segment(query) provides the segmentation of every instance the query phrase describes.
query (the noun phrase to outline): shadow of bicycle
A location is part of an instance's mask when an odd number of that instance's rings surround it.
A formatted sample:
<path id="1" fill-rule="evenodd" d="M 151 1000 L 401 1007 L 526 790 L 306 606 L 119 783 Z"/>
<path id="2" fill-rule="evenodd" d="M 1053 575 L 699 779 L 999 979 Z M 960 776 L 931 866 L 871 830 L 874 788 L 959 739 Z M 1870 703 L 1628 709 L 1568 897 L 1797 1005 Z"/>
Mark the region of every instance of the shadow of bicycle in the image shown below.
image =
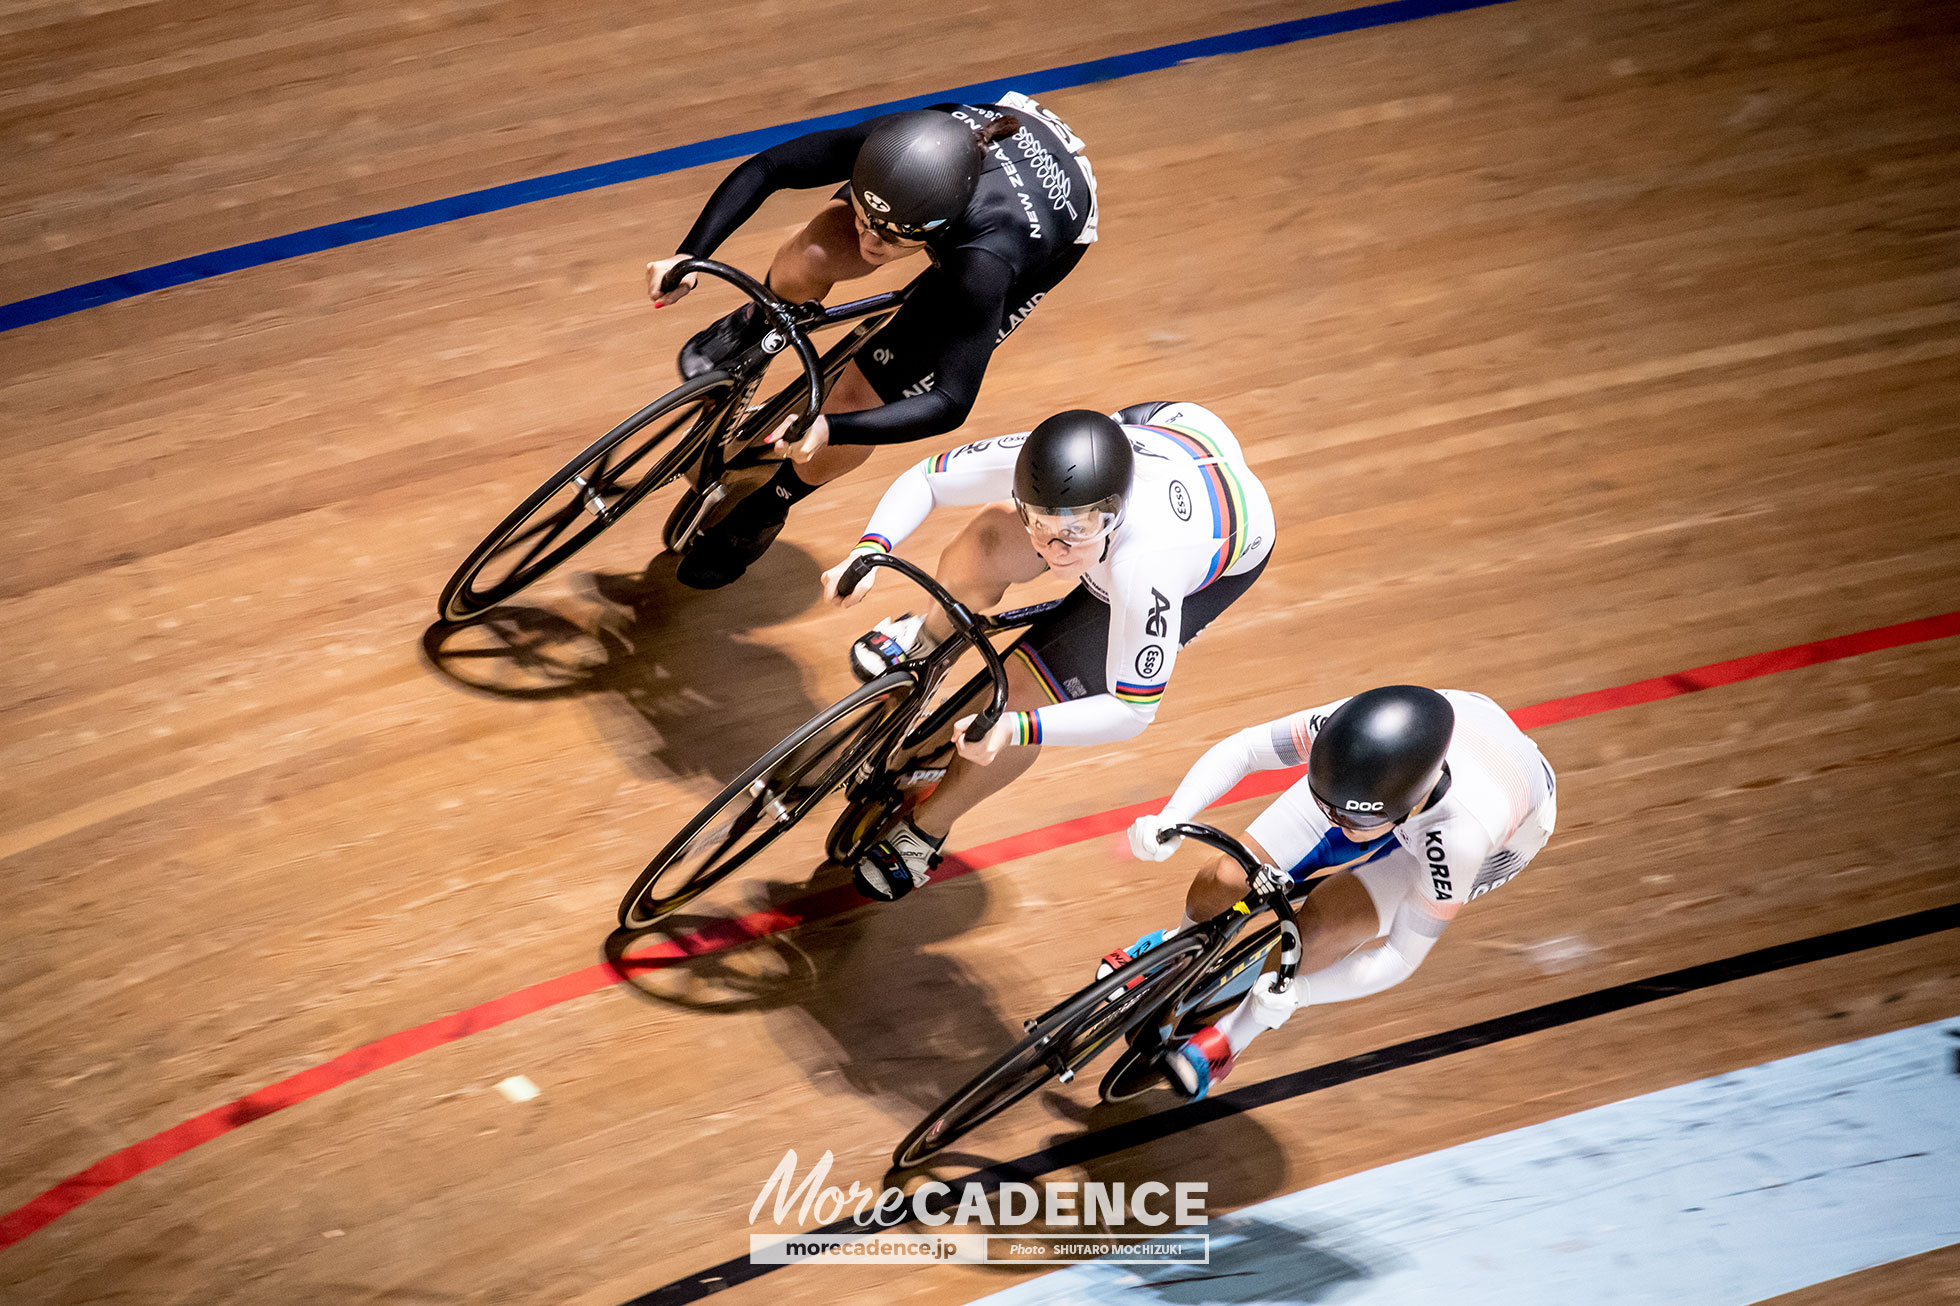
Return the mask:
<path id="1" fill-rule="evenodd" d="M 1108 1063 L 1106 1054 L 1070 1086 L 1051 1083 L 1003 1117 L 914 1169 L 888 1171 L 883 1183 L 909 1189 L 928 1179 L 946 1183 L 956 1194 L 967 1180 L 992 1186 L 1003 1179 L 1030 1182 L 1077 1179 L 1134 1190 L 1147 1182 L 1204 1184 L 1203 1209 L 1212 1214 L 1255 1204 L 1299 1187 L 1302 1167 L 1310 1174 L 1317 1166 L 1309 1141 L 1293 1138 L 1284 1145 L 1251 1114 L 1235 1113 L 1178 1128 L 1175 1118 L 1146 1121 L 1179 1106 L 1167 1088 L 1113 1106 L 1099 1103 L 1095 1081 Z M 1149 1234 L 1152 1229 L 1131 1223 L 1092 1224 L 1079 1212 L 1082 1223 L 1050 1228 L 1038 1217 L 1032 1224 L 999 1232 Z M 989 1139 L 1029 1142 L 1029 1124 L 1046 1129 L 1035 1152 L 991 1145 Z"/>
<path id="2" fill-rule="evenodd" d="M 711 1012 L 767 1011 L 769 1031 L 787 1059 L 805 1068 L 816 1090 L 878 1099 L 904 1124 L 949 1095 L 1021 1031 L 996 1004 L 984 977 L 938 946 L 969 930 L 986 915 L 990 894 L 980 876 L 968 875 L 930 886 L 896 904 L 869 904 L 856 893 L 845 868 L 824 865 L 805 885 L 754 883 L 747 917 L 676 916 L 635 935 L 617 931 L 606 941 L 605 956 L 622 980 L 650 1000 Z M 757 933 L 785 917 L 802 923 L 757 938 Z"/>
<path id="3" fill-rule="evenodd" d="M 794 658 L 756 637 L 757 632 L 790 621 L 815 605 L 821 568 L 811 553 L 779 543 L 736 586 L 706 592 L 689 589 L 674 579 L 676 559 L 661 554 L 639 575 L 589 574 L 590 601 L 566 605 L 577 617 L 535 606 L 502 606 L 463 626 L 431 625 L 421 641 L 426 662 L 449 681 L 475 692 L 514 700 L 586 697 L 599 733 L 635 773 L 648 780 L 707 776 L 724 784 L 821 706 L 805 692 L 803 671 Z"/>

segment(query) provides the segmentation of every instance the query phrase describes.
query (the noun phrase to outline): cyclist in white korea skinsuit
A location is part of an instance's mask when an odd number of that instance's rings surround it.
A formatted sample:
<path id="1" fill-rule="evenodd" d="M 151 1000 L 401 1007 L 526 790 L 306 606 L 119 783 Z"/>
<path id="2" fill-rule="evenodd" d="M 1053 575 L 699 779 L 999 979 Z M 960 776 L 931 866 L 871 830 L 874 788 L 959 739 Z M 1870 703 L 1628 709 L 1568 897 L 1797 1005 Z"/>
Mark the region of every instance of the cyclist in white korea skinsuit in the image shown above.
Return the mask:
<path id="1" fill-rule="evenodd" d="M 943 552 L 936 579 L 975 611 L 998 605 L 1008 586 L 1054 571 L 1081 581 L 1057 609 L 1037 619 L 1010 650 L 1008 712 L 982 742 L 967 744 L 962 726 L 945 780 L 860 860 L 855 881 L 866 895 L 888 901 L 925 882 L 955 819 L 1028 769 L 1042 744 L 1085 745 L 1126 740 L 1150 725 L 1182 647 L 1254 583 L 1264 567 L 1276 536 L 1271 505 L 1230 430 L 1215 414 L 1194 403 L 1155 403 L 1124 410 L 1116 419 L 1082 409 L 1058 414 L 1029 432 L 971 443 L 917 464 L 887 489 L 855 551 L 892 549 L 941 505 L 989 504 Z M 916 652 L 951 633 L 943 612 L 886 623 L 856 646 L 855 657 L 883 638 L 893 651 Z M 835 586 L 848 558 L 824 575 L 825 594 L 834 601 L 855 602 L 869 586 L 839 601 Z"/>
<path id="2" fill-rule="evenodd" d="M 1190 771 L 1162 811 L 1132 824 L 1130 842 L 1138 857 L 1161 861 L 1182 841 L 1159 836 L 1169 825 L 1192 820 L 1251 772 L 1307 764 L 1308 772 L 1250 824 L 1246 841 L 1251 851 L 1298 881 L 1317 871 L 1334 871 L 1298 909 L 1304 948 L 1299 977 L 1283 995 L 1274 993 L 1276 975 L 1266 973 L 1231 1014 L 1172 1049 L 1161 1064 L 1181 1095 L 1201 1099 L 1261 1031 L 1279 1027 L 1298 1006 L 1350 1000 L 1383 991 L 1411 975 L 1461 908 L 1518 875 L 1544 845 L 1556 824 L 1556 779 L 1547 761 L 1498 704 L 1478 693 L 1389 685 L 1241 731 L 1210 749 Z M 1249 884 L 1236 861 L 1220 855 L 1189 886 L 1183 921 L 1106 957 L 1100 975 L 1244 898 Z"/>

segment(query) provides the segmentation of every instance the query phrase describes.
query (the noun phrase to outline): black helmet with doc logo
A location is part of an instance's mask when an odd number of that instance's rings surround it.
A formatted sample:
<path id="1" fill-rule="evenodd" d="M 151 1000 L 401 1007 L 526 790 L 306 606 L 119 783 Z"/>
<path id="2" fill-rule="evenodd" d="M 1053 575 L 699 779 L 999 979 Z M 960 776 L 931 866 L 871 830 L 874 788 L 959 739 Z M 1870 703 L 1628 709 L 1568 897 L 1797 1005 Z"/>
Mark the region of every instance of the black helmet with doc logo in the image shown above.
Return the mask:
<path id="1" fill-rule="evenodd" d="M 1447 775 L 1446 759 L 1454 728 L 1454 711 L 1448 700 L 1435 690 L 1408 684 L 1374 688 L 1350 698 L 1330 715 L 1314 737 L 1308 759 L 1308 786 L 1317 804 L 1332 822 L 1351 830 L 1383 832 L 1415 811 Z"/>

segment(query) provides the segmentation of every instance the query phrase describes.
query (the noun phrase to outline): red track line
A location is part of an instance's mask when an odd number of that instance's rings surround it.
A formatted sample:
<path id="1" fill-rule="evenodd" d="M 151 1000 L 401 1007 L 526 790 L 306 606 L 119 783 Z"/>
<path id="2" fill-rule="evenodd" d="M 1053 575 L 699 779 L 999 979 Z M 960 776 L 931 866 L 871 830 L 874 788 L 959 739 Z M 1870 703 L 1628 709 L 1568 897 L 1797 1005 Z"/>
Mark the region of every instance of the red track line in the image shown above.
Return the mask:
<path id="1" fill-rule="evenodd" d="M 596 965 L 524 989 L 363 1046 L 193 1118 L 120 1151 L 66 1179 L 0 1219 L 0 1249 L 10 1246 L 111 1188 L 237 1128 L 407 1058 L 532 1013 L 606 988 L 620 977 L 609 965 Z M 1521 728 L 1530 729 L 1866 653 L 1960 635 L 1960 610 L 1933 617 L 1738 658 L 1656 678 L 1536 704 L 1511 713 Z M 863 900 L 847 885 L 805 896 L 780 907 L 723 921 L 626 957 L 625 968 L 634 971 L 658 968 L 684 958 L 722 951 L 863 905 Z M 1125 829 L 1133 817 L 1159 808 L 1162 798 L 1050 825 L 948 856 L 935 879 L 951 878 Z M 1253 774 L 1227 794 L 1220 805 L 1277 793 L 1297 779 L 1304 767 Z"/>

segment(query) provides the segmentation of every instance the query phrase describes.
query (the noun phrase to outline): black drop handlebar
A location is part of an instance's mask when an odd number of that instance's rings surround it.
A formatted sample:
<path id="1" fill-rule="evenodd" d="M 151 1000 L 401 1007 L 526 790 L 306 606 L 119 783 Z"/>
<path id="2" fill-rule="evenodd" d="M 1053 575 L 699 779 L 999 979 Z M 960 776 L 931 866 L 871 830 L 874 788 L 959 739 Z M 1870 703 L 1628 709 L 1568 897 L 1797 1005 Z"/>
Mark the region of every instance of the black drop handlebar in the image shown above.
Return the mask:
<path id="1" fill-rule="evenodd" d="M 888 567 L 899 572 L 923 589 L 951 618 L 957 633 L 979 651 L 985 662 L 993 682 L 992 698 L 988 707 L 977 715 L 965 736 L 968 742 L 977 743 L 997 724 L 1005 710 L 1007 683 L 1005 666 L 988 638 L 979 618 L 965 605 L 955 599 L 925 571 L 904 559 L 886 552 L 865 552 L 852 557 L 838 580 L 837 595 L 847 597 L 855 591 L 873 567 Z"/>
<path id="2" fill-rule="evenodd" d="M 710 259 L 690 258 L 670 269 L 659 285 L 662 293 L 671 292 L 686 275 L 704 273 L 730 283 L 750 298 L 795 351 L 804 371 L 808 388 L 806 411 L 782 443 L 790 443 L 801 437 L 818 414 L 823 400 L 822 374 L 818 357 L 806 334 L 798 327 L 788 307 L 764 284 L 736 268 Z"/>
<path id="3" fill-rule="evenodd" d="M 1276 868 L 1262 863 L 1238 840 L 1210 826 L 1198 823 L 1180 822 L 1159 831 L 1159 842 L 1173 834 L 1191 838 L 1216 848 L 1236 860 L 1247 875 L 1251 887 L 1248 897 L 1257 898 L 1279 921 L 1282 934 L 1280 965 L 1274 993 L 1284 993 L 1295 979 L 1302 954 L 1301 933 L 1289 899 L 1291 880 Z"/>

